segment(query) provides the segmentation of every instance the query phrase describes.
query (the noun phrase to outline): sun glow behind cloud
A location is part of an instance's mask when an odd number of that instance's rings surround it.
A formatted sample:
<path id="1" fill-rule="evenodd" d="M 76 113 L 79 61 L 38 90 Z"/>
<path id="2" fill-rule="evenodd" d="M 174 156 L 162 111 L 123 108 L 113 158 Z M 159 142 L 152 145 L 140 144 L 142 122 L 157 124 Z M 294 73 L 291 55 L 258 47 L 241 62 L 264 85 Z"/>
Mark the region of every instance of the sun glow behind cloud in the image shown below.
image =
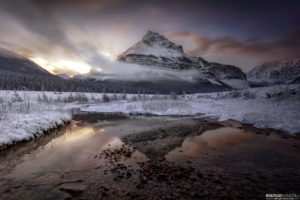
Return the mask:
<path id="1" fill-rule="evenodd" d="M 63 69 L 63 71 L 64 71 L 72 72 L 73 73 L 68 75 L 84 74 L 88 73 L 91 69 L 91 66 L 83 62 L 79 61 L 63 60 L 59 60 L 56 62 L 50 62 L 40 57 L 34 57 L 36 58 L 31 58 L 31 60 L 39 65 L 48 71 L 55 74 L 56 73 L 55 70 L 59 69 Z"/>
<path id="2" fill-rule="evenodd" d="M 102 55 L 106 58 L 111 61 L 114 61 L 115 59 L 115 58 L 111 53 L 107 52 L 101 52 L 101 56 Z"/>
<path id="3" fill-rule="evenodd" d="M 60 67 L 65 68 L 76 71 L 77 72 L 81 74 L 85 74 L 89 72 L 91 68 L 92 67 L 82 62 L 77 61 L 63 60 L 59 60 L 57 66 Z"/>

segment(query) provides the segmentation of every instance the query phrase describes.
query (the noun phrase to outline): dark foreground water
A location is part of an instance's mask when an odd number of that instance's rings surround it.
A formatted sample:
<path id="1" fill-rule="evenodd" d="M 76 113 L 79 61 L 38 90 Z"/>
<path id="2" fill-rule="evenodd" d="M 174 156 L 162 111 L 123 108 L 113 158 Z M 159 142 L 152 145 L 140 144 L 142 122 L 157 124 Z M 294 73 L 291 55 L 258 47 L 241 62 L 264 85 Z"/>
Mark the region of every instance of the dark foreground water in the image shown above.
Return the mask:
<path id="1" fill-rule="evenodd" d="M 202 119 L 195 119 L 187 117 L 178 118 L 158 117 L 139 118 L 116 120 L 103 120 L 92 123 L 81 121 L 75 121 L 66 127 L 56 131 L 34 141 L 20 144 L 0 153 L 0 199 L 6 200 L 13 199 L 145 199 L 265 199 L 266 193 L 300 194 L 300 140 L 292 138 L 285 138 L 273 132 L 247 127 L 237 123 L 229 122 L 222 124 Z"/>

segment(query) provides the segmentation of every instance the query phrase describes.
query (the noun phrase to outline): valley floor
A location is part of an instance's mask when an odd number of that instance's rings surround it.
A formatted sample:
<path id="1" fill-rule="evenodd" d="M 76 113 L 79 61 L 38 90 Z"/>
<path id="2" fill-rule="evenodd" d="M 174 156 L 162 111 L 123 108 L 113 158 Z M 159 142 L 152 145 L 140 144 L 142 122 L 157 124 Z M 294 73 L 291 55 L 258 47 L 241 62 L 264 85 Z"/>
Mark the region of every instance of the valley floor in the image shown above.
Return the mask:
<path id="1" fill-rule="evenodd" d="M 126 114 L 178 115 L 195 115 L 211 117 L 215 118 L 220 121 L 230 120 L 230 119 L 253 125 L 260 128 L 270 128 L 294 134 L 300 133 L 300 84 L 296 85 L 288 85 L 272 87 L 258 88 L 225 92 L 200 94 L 180 95 L 171 94 L 169 95 L 127 94 L 76 93 L 66 92 L 62 93 L 54 92 L 26 91 L 0 91 L 0 146 L 4 147 L 19 141 L 28 140 L 44 134 L 47 130 L 58 127 L 71 120 L 72 116 L 71 111 L 76 108 L 77 110 L 91 112 L 120 112 Z"/>

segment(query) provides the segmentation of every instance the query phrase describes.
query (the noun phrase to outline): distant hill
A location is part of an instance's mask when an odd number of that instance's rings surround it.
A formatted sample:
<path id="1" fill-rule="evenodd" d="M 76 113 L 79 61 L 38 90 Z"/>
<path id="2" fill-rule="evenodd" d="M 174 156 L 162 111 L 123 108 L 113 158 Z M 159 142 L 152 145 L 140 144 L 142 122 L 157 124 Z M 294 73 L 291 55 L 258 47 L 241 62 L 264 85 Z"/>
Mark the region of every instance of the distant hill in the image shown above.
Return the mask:
<path id="1" fill-rule="evenodd" d="M 273 85 L 287 83 L 299 83 L 300 75 L 300 59 L 296 59 L 292 60 L 278 61 L 271 62 L 267 62 L 257 66 L 247 73 L 247 78 L 252 84 L 259 85 Z"/>
<path id="2" fill-rule="evenodd" d="M 26 58 L 7 50 L 0 47 L 0 71 L 2 72 L 6 71 L 8 73 L 27 73 L 45 75 L 50 75 L 50 73 L 38 65 Z"/>
<path id="3" fill-rule="evenodd" d="M 50 73 L 38 65 L 26 58 L 17 54 L 2 48 L 0 48 L 0 89 L 5 90 L 32 90 L 65 91 L 88 91 L 92 90 L 101 91 L 98 87 L 90 86 L 80 81 L 70 80 L 66 80 Z"/>

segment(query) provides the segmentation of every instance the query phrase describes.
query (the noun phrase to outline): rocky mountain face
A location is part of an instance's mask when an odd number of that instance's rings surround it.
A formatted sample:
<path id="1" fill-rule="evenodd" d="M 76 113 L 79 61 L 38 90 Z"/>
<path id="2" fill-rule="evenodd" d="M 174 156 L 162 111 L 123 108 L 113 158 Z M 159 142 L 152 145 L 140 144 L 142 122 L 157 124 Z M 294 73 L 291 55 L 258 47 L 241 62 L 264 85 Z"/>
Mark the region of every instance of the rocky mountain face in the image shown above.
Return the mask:
<path id="1" fill-rule="evenodd" d="M 300 76 L 300 59 L 295 59 L 293 60 L 287 61 L 283 61 L 267 62 L 257 66 L 247 73 L 247 78 L 252 84 L 263 85 L 271 85 L 287 83 L 295 83 L 299 82 Z"/>
<path id="2" fill-rule="evenodd" d="M 190 70 L 197 70 L 194 79 L 201 82 L 207 82 L 208 84 L 217 85 L 224 89 L 232 88 L 247 87 L 246 79 L 246 75 L 240 68 L 230 65 L 224 65 L 222 64 L 209 62 L 200 57 L 194 57 L 186 55 L 183 50 L 182 46 L 175 44 L 163 36 L 154 32 L 150 31 L 146 33 L 146 34 L 141 41 L 140 41 L 120 55 L 118 56 L 118 60 L 124 62 L 137 64 L 157 69 L 181 70 L 183 72 Z M 234 84 L 230 84 L 230 80 L 234 80 Z M 239 85 L 238 81 L 242 82 Z"/>

